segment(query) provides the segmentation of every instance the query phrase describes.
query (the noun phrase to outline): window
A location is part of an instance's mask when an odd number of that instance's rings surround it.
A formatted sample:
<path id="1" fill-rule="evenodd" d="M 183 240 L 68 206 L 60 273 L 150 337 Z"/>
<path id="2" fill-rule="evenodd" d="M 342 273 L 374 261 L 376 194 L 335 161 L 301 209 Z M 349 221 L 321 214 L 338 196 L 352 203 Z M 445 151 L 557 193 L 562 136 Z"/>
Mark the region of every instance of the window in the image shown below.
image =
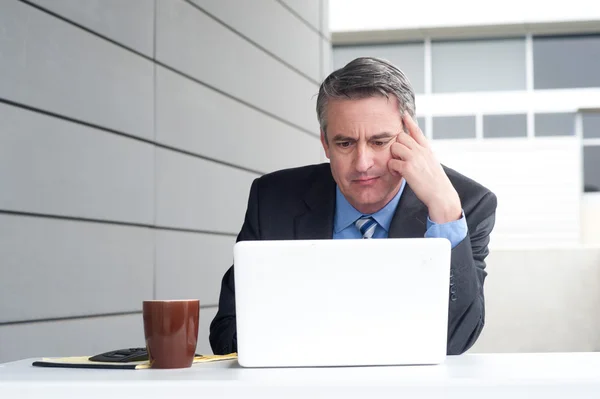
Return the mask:
<path id="1" fill-rule="evenodd" d="M 527 118 L 526 114 L 516 114 L 512 115 L 484 115 L 483 120 L 483 134 L 484 138 L 494 138 L 517 137 L 527 137 Z"/>
<path id="2" fill-rule="evenodd" d="M 426 135 L 425 124 L 425 118 L 423 117 L 417 117 L 416 120 L 419 127 L 423 133 L 425 135 Z"/>
<path id="3" fill-rule="evenodd" d="M 471 138 L 476 138 L 476 127 L 475 116 L 471 115 L 472 116 L 460 116 L 438 117 L 434 117 L 433 120 L 432 137 L 435 139 L 448 139 Z"/>
<path id="4" fill-rule="evenodd" d="M 583 132 L 583 139 L 593 139 L 600 138 L 600 111 L 595 112 L 582 112 Z"/>
<path id="5" fill-rule="evenodd" d="M 583 143 L 583 157 L 584 179 L 584 192 L 600 192 L 600 110 L 594 111 L 581 111 Z"/>
<path id="6" fill-rule="evenodd" d="M 584 192 L 600 192 L 600 145 L 585 145 L 583 149 L 584 177 Z"/>
<path id="7" fill-rule="evenodd" d="M 525 45 L 525 38 L 517 39 L 476 40 L 432 42 L 432 89 L 434 93 L 509 90 L 525 90 L 526 86 Z"/>
<path id="8" fill-rule="evenodd" d="M 534 118 L 535 126 L 535 136 L 571 136 L 575 134 L 575 113 L 537 113 Z"/>
<path id="9" fill-rule="evenodd" d="M 425 48 L 425 42 L 382 44 L 342 45 L 333 47 L 333 60 L 336 70 L 359 56 L 373 56 L 387 59 L 405 72 L 419 97 L 424 97 L 428 109 L 416 119 L 423 133 L 436 140 L 491 138 L 565 137 L 567 142 L 581 141 L 576 135 L 576 121 L 582 121 L 577 127 L 582 129 L 582 155 L 585 192 L 600 192 L 600 107 L 595 90 L 582 90 L 580 95 L 568 92 L 546 93 L 539 90 L 557 89 L 600 88 L 600 33 L 572 35 L 541 35 L 484 39 L 454 39 L 434 40 Z M 480 110 L 492 113 L 483 115 L 481 121 L 473 115 Z M 425 121 L 430 117 L 432 122 L 426 131 Z M 425 59 L 432 61 L 429 69 L 425 67 Z M 535 109 L 532 121 L 527 113 Z M 572 111 L 583 106 L 588 108 L 578 110 L 580 115 Z M 529 131 L 529 121 L 533 123 L 533 132 Z M 429 90 L 425 94 L 425 81 Z"/>
<path id="10" fill-rule="evenodd" d="M 564 36 L 534 37 L 533 42 L 534 89 L 542 89 L 580 88 L 589 87 L 600 87 L 600 39 L 600 35 L 590 35 L 588 36 Z"/>
<path id="11" fill-rule="evenodd" d="M 424 93 L 424 76 L 425 72 L 424 61 L 425 57 L 424 52 L 424 44 L 420 42 L 418 43 L 406 43 L 382 45 L 366 45 L 344 46 L 337 46 L 333 47 L 333 59 L 334 69 L 339 69 L 354 59 L 363 56 L 371 56 L 385 59 L 389 61 L 404 72 L 413 86 L 415 93 Z"/>

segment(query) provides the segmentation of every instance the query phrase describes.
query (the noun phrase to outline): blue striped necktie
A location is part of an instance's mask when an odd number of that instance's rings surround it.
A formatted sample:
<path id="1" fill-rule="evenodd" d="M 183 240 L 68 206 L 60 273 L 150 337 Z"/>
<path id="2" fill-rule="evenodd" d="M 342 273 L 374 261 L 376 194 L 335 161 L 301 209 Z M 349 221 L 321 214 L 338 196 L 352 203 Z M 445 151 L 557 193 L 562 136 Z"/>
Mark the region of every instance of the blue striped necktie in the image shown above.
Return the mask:
<path id="1" fill-rule="evenodd" d="M 355 225 L 358 229 L 362 235 L 362 239 L 371 239 L 376 229 L 377 223 L 371 216 L 363 216 L 356 220 Z"/>

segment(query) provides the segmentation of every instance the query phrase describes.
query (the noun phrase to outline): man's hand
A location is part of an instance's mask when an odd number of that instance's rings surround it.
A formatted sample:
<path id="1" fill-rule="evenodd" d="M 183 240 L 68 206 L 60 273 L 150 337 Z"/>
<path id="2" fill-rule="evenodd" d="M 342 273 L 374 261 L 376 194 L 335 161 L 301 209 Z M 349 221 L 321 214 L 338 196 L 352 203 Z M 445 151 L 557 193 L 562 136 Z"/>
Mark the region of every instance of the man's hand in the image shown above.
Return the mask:
<path id="1" fill-rule="evenodd" d="M 403 177 L 419 199 L 428 207 L 430 219 L 434 222 L 440 224 L 457 220 L 461 218 L 462 208 L 459 196 L 444 171 L 441 165 L 437 160 L 425 136 L 409 114 L 405 112 L 403 116 L 403 122 L 409 134 L 400 133 L 397 137 L 396 142 L 392 144 L 391 149 L 392 158 L 388 163 L 388 167 L 392 174 L 399 175 Z"/>

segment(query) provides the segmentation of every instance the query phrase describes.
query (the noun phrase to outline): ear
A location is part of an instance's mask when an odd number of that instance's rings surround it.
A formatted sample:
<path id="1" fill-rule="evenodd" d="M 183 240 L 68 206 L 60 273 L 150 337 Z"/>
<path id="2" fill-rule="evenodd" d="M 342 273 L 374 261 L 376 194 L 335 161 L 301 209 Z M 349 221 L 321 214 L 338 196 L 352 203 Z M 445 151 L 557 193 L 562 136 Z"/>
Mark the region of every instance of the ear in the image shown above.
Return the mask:
<path id="1" fill-rule="evenodd" d="M 320 133 L 320 139 L 327 158 L 330 159 L 329 144 L 326 139 L 323 130 L 321 130 Z"/>

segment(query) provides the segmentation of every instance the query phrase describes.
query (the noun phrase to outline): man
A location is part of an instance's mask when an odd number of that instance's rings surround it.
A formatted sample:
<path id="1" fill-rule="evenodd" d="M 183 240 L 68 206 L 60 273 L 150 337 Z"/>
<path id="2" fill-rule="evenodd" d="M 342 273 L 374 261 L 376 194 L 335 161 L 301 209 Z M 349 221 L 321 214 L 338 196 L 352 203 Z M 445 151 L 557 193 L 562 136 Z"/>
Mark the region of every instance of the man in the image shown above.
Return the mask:
<path id="1" fill-rule="evenodd" d="M 413 89 L 403 73 L 388 62 L 373 58 L 358 58 L 328 76 L 320 87 L 317 103 L 317 114 L 321 129 L 321 143 L 330 162 L 275 172 L 256 179 L 252 184 L 244 223 L 237 240 L 319 239 L 435 237 L 447 238 L 452 245 L 447 354 L 462 354 L 474 344 L 483 327 L 485 313 L 483 289 L 489 237 L 495 222 L 496 199 L 494 194 L 479 184 L 439 164 L 427 140 L 414 121 L 415 105 Z M 234 277 L 233 265 L 223 277 L 218 312 L 210 327 L 210 343 L 215 354 L 237 352 Z M 402 262 L 402 253 L 398 253 L 398 261 Z"/>

